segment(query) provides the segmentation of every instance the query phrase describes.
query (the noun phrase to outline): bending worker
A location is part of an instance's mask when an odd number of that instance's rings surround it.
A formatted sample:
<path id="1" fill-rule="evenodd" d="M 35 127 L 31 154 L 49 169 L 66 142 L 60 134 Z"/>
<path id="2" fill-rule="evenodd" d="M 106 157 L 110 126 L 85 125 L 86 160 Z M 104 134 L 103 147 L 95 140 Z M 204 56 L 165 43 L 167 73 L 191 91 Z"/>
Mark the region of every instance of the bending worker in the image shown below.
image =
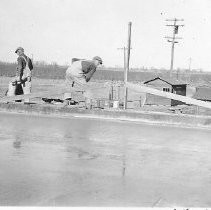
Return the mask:
<path id="1" fill-rule="evenodd" d="M 70 88 L 70 91 L 72 87 L 79 89 L 77 88 L 84 90 L 85 92 L 84 96 L 86 97 L 86 104 L 87 102 L 88 106 L 91 101 L 90 99 L 92 98 L 91 93 L 91 91 L 88 84 L 87 84 L 90 80 L 95 72 L 98 66 L 102 64 L 102 60 L 99 56 L 95 56 L 92 60 L 88 60 L 72 59 L 72 63 L 70 67 L 67 69 L 66 74 L 66 84 L 69 90 Z M 64 96 L 65 101 L 66 99 L 71 98 L 71 94 L 65 93 Z"/>

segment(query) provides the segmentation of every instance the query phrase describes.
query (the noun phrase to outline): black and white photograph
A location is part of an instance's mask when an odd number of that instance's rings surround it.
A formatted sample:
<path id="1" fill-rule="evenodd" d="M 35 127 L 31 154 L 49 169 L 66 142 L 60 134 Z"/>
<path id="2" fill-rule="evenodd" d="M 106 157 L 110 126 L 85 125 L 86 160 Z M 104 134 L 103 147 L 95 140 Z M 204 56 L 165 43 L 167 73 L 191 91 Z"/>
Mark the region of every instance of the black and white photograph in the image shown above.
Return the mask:
<path id="1" fill-rule="evenodd" d="M 40 207 L 49 208 L 99 208 L 139 208 L 160 209 L 167 208 L 172 210 L 211 209 L 211 0 L 0 0 L 0 208 Z"/>

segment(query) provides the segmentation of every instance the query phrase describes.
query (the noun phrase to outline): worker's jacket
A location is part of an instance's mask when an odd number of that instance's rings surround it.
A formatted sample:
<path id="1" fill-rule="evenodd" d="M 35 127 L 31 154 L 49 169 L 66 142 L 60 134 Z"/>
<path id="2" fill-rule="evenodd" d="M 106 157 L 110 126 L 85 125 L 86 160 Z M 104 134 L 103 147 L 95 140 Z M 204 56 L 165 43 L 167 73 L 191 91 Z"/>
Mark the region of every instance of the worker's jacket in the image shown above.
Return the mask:
<path id="1" fill-rule="evenodd" d="M 20 55 L 17 60 L 18 63 L 16 71 L 16 76 L 17 76 L 21 78 L 22 78 L 24 69 L 25 69 L 26 65 L 26 61 L 27 59 L 29 69 L 31 70 L 33 69 L 33 65 L 31 59 L 24 54 L 22 55 Z"/>
<path id="2" fill-rule="evenodd" d="M 79 77 L 84 76 L 86 80 L 87 83 L 91 78 L 95 72 L 96 71 L 96 67 L 93 61 L 87 60 L 76 60 L 76 62 L 75 60 L 69 68 L 68 68 L 66 73 L 68 74 L 69 73 L 74 76 Z"/>

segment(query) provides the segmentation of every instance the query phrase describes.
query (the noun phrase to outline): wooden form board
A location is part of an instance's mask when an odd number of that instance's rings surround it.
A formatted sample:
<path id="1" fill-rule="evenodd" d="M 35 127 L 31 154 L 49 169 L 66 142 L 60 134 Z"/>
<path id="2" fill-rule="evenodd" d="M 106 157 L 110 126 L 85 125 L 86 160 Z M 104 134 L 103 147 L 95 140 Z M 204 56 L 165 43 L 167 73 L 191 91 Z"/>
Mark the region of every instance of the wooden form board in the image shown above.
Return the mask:
<path id="1" fill-rule="evenodd" d="M 66 92 L 70 92 L 72 91 L 68 91 L 65 89 L 59 89 L 61 90 L 45 91 L 34 93 L 22 95 L 11 96 L 7 96 L 0 98 L 0 102 L 6 103 L 7 102 L 11 102 L 16 100 L 20 100 L 36 98 L 43 98 L 47 97 L 46 98 L 54 96 L 65 93 Z"/>
<path id="2" fill-rule="evenodd" d="M 19 100 L 31 99 L 36 98 L 50 98 L 66 93 L 75 93 L 84 92 L 84 90 L 80 89 L 73 88 L 71 89 L 62 88 L 60 89 L 56 89 L 49 91 L 45 91 L 34 93 L 22 95 L 8 96 L 7 96 L 0 98 L 0 103 L 5 103 L 14 101 Z M 94 93 L 93 96 L 94 96 L 93 99 L 100 100 L 108 100 L 107 98 L 103 98 L 99 93 Z M 105 88 L 105 87 L 90 88 L 93 92 L 100 89 Z"/>
<path id="3" fill-rule="evenodd" d="M 159 96 L 167 98 L 176 100 L 181 101 L 187 104 L 190 104 L 203 107 L 206 108 L 211 109 L 211 103 L 202 101 L 200 100 L 195 99 L 188 97 L 175 94 L 158 90 L 153 88 L 147 87 L 148 86 L 134 84 L 127 82 L 126 85 L 128 88 L 136 92 L 143 92 L 148 93 Z"/>

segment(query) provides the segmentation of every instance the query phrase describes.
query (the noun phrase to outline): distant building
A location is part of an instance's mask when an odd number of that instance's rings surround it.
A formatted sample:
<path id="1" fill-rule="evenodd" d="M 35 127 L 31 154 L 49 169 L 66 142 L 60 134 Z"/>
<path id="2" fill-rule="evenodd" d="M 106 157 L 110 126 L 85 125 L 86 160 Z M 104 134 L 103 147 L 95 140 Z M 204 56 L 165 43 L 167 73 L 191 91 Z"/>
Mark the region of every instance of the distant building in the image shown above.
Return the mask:
<path id="1" fill-rule="evenodd" d="M 203 101 L 207 101 L 211 102 L 211 86 L 203 85 L 204 86 L 200 86 L 196 87 L 196 91 L 194 95 L 193 96 L 194 99 L 202 100 Z"/>
<path id="2" fill-rule="evenodd" d="M 145 82 L 143 83 L 145 84 L 149 87 L 150 87 L 163 91 L 173 93 L 180 95 L 186 96 L 186 92 L 187 84 L 184 84 L 186 83 L 175 80 L 167 80 L 169 81 L 159 78 L 161 77 L 157 77 L 153 79 Z M 163 97 L 150 94 L 147 94 L 146 100 L 145 104 L 156 105 L 169 105 L 174 106 L 183 104 L 185 103 L 176 100 L 170 99 Z"/>

